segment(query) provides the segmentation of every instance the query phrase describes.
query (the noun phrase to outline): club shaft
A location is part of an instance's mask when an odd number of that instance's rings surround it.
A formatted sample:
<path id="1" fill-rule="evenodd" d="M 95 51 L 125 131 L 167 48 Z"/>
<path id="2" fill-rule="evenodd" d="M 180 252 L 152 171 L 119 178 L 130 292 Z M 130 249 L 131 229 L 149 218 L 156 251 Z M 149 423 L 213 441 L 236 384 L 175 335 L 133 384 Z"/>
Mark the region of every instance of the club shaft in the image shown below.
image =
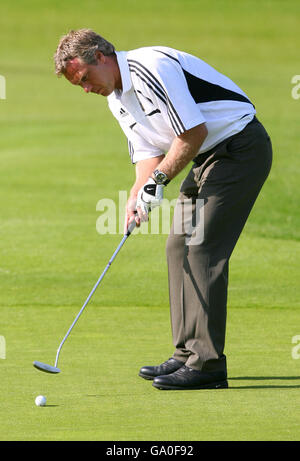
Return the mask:
<path id="1" fill-rule="evenodd" d="M 133 229 L 130 228 L 126 234 L 123 237 L 120 243 L 112 256 L 103 272 L 97 281 L 89 295 L 86 300 L 73 322 L 62 341 L 60 344 L 56 354 L 55 367 L 57 367 L 57 365 L 60 353 L 62 347 L 78 320 L 91 298 L 107 272 L 118 253 L 131 233 Z M 130 227 L 135 227 L 135 224 Z"/>

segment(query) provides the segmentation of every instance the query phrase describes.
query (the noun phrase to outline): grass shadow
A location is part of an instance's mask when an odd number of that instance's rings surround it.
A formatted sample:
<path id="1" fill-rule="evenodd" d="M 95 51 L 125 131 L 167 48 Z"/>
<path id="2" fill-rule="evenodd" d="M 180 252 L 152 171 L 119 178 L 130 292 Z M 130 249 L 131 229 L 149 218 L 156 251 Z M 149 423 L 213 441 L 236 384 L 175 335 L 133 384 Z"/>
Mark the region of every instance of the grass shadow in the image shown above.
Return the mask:
<path id="1" fill-rule="evenodd" d="M 234 389 L 262 389 L 266 388 L 271 389 L 300 389 L 300 376 L 243 376 L 241 377 L 231 377 L 227 379 L 230 381 L 268 381 L 272 380 L 273 381 L 277 380 L 284 381 L 289 381 L 298 380 L 299 384 L 257 384 L 241 386 L 235 386 L 229 385 L 229 388 Z"/>

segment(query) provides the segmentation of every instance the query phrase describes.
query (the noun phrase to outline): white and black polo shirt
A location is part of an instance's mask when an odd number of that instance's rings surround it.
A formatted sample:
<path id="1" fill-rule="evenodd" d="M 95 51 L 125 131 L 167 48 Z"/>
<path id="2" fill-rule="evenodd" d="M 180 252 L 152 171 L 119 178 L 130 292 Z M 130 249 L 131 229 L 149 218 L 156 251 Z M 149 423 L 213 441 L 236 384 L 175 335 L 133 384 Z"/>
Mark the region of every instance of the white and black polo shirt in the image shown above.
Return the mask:
<path id="1" fill-rule="evenodd" d="M 168 151 L 175 137 L 196 126 L 205 122 L 208 130 L 208 135 L 198 153 L 204 153 L 228 137 L 241 131 L 253 118 L 256 112 L 253 105 L 245 93 L 232 81 L 195 56 L 167 47 L 155 47 L 142 48 L 125 52 L 116 52 L 122 80 L 123 91 L 116 90 L 107 98 L 110 109 L 120 124 L 127 138 L 132 163 L 152 157 L 158 156 Z"/>

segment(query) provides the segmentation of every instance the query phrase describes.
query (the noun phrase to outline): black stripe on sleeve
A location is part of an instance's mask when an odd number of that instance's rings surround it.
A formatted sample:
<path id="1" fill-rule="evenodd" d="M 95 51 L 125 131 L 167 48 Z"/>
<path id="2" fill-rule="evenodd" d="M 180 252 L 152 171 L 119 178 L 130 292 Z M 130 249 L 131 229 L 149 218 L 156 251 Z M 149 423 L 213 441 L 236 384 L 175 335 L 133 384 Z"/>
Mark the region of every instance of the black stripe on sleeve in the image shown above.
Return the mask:
<path id="1" fill-rule="evenodd" d="M 149 88 L 166 104 L 166 98 L 164 93 L 159 86 L 158 86 L 150 79 L 149 78 L 145 72 L 137 66 L 133 64 L 129 64 L 129 68 L 131 72 L 135 73 L 144 83 L 146 83 Z"/>
<path id="2" fill-rule="evenodd" d="M 158 52 L 163 54 L 171 59 L 173 59 L 175 61 L 180 65 L 181 65 L 178 59 L 172 56 L 167 53 L 160 50 L 154 49 L 154 51 Z"/>
<path id="3" fill-rule="evenodd" d="M 143 77 L 140 72 L 135 69 L 132 65 L 129 65 L 129 67 L 130 71 L 136 74 L 156 95 L 166 106 L 170 121 L 176 135 L 179 135 L 185 130 L 181 131 L 180 130 L 177 123 L 174 119 L 173 115 L 170 111 L 169 104 L 168 106 L 168 102 L 165 97 L 165 96 L 158 92 L 158 90 L 149 83 L 149 81 L 147 78 L 147 76 Z"/>
<path id="4" fill-rule="evenodd" d="M 172 103 L 168 97 L 167 100 L 167 104 L 169 116 L 169 117 L 172 122 L 172 118 L 177 128 L 177 130 L 173 127 L 176 134 L 178 135 L 182 134 L 185 130 L 185 128 L 181 120 Z M 176 116 L 174 115 L 175 113 L 176 115 Z"/>
<path id="5" fill-rule="evenodd" d="M 135 60 L 128 60 L 128 62 L 133 63 L 135 63 L 144 75 L 148 77 L 149 79 L 161 93 L 165 95 L 169 112 L 169 117 L 172 117 L 175 124 L 178 128 L 179 132 L 175 134 L 180 134 L 185 131 L 185 128 L 179 116 L 174 107 L 167 94 L 165 90 L 161 84 L 158 80 L 147 68 L 137 61 Z M 176 128 L 174 131 L 177 132 Z M 175 127 L 172 124 L 173 128 Z"/>
<path id="6" fill-rule="evenodd" d="M 180 118 L 167 94 L 165 90 L 160 83 L 156 77 L 144 66 L 136 60 L 128 60 L 130 70 L 135 71 L 136 75 L 137 75 L 150 87 L 149 83 L 151 83 L 152 89 L 159 98 L 167 105 L 167 109 L 171 124 L 177 136 L 181 134 L 186 130 Z M 142 76 L 137 74 L 137 69 L 140 74 L 148 81 L 143 80 Z M 156 91 L 154 91 L 153 86 L 154 86 Z"/>
<path id="7" fill-rule="evenodd" d="M 149 83 L 146 79 L 142 77 L 142 75 L 133 68 L 130 65 L 129 68 L 131 72 L 136 74 L 156 95 L 159 99 L 161 99 L 166 105 L 166 100 L 157 92 L 153 86 L 149 84 Z"/>

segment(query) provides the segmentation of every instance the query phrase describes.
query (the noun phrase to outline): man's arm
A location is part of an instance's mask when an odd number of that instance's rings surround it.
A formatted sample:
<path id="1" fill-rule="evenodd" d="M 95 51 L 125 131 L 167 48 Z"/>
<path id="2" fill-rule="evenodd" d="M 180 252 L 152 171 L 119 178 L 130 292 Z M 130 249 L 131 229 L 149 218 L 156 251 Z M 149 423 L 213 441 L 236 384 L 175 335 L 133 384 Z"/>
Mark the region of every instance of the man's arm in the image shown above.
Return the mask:
<path id="1" fill-rule="evenodd" d="M 208 133 L 205 123 L 203 123 L 185 132 L 181 135 L 175 138 L 166 157 L 161 161 L 157 167 L 157 169 L 165 173 L 171 181 L 194 157 L 195 157 L 204 141 Z"/>
<path id="2" fill-rule="evenodd" d="M 128 223 L 134 218 L 136 210 L 138 214 L 135 218 L 138 226 L 140 225 L 140 221 L 144 221 L 148 219 L 147 215 L 143 214 L 141 208 L 136 209 L 136 203 L 138 192 L 147 182 L 155 169 L 157 169 L 165 173 L 169 179 L 173 179 L 197 154 L 208 133 L 205 123 L 203 123 L 183 133 L 175 138 L 166 157 L 164 155 L 138 162 L 136 168 L 136 182 L 131 190 L 129 199 L 127 203 L 125 225 L 125 229 L 127 229 Z"/>

